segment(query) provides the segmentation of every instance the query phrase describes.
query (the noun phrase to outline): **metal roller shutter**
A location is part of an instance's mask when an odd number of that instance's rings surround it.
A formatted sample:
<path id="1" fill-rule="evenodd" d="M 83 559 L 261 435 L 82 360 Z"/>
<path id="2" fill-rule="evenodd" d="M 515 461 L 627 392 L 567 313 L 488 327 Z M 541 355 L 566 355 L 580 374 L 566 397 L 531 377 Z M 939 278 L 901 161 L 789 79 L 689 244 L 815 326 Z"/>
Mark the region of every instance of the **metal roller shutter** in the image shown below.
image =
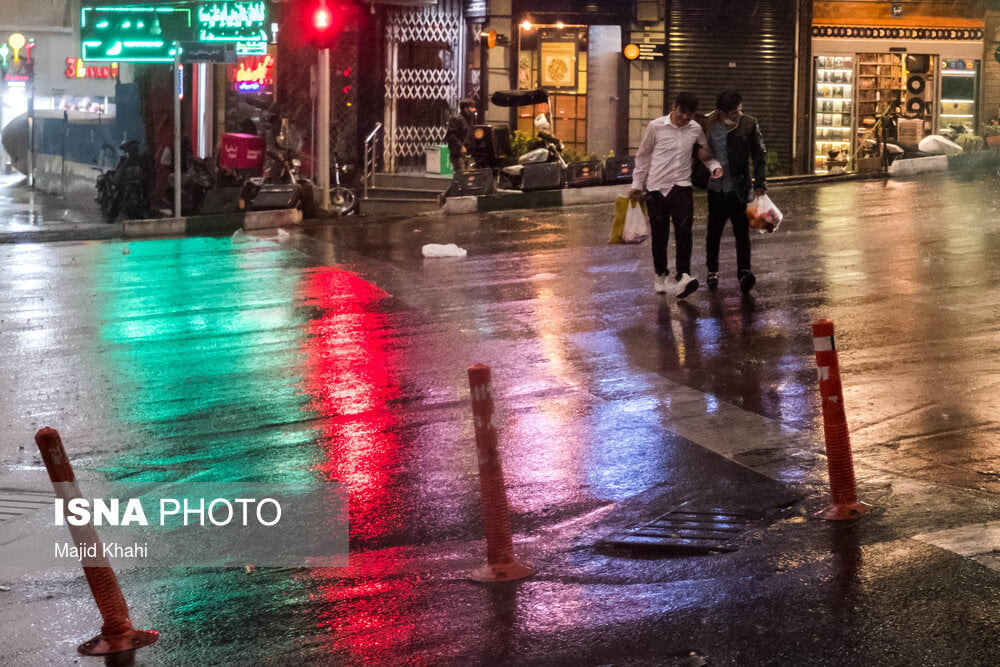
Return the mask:
<path id="1" fill-rule="evenodd" d="M 702 0 L 698 2 L 669 0 L 667 53 L 666 60 L 665 102 L 669 109 L 675 96 L 682 91 L 692 92 L 700 98 L 699 113 L 712 111 L 717 93 L 727 89 L 737 89 L 743 94 L 745 111 L 758 119 L 769 152 L 775 152 L 782 163 L 790 166 L 793 140 L 794 76 L 796 5 L 795 0 Z"/>

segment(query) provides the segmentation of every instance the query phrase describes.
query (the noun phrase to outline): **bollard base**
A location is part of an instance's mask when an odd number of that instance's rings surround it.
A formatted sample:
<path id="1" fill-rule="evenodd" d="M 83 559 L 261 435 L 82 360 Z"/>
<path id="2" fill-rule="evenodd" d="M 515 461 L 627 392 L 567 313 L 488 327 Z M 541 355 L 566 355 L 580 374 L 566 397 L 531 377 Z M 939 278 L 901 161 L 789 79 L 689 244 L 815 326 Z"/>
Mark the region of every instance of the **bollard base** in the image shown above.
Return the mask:
<path id="1" fill-rule="evenodd" d="M 816 517 L 827 520 L 846 520 L 858 518 L 870 512 L 874 508 L 870 504 L 859 501 L 854 503 L 844 503 L 840 504 L 834 503 L 815 514 Z"/>
<path id="2" fill-rule="evenodd" d="M 110 637 L 99 635 L 79 646 L 77 650 L 83 655 L 96 656 L 118 653 L 145 647 L 157 641 L 159 632 L 151 630 L 138 630 L 134 629 L 121 635 Z"/>
<path id="3" fill-rule="evenodd" d="M 468 576 L 471 580 L 484 583 L 493 582 L 511 581 L 532 576 L 537 570 L 527 565 L 515 562 L 492 565 L 488 564 L 471 572 Z"/>

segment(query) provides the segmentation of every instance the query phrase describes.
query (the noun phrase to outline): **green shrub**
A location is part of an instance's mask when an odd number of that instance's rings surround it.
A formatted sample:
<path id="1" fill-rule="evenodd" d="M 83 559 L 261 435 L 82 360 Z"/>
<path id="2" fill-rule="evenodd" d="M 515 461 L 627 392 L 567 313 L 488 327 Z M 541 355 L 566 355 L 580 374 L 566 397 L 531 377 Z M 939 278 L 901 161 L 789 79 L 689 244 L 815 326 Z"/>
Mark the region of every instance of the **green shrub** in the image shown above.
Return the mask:
<path id="1" fill-rule="evenodd" d="M 955 136 L 955 142 L 962 148 L 965 153 L 971 153 L 983 150 L 984 144 L 984 138 L 979 136 L 966 133 Z"/>
<path id="2" fill-rule="evenodd" d="M 529 150 L 530 146 L 534 143 L 535 137 L 519 130 L 515 130 L 511 137 L 511 147 L 514 158 L 518 158 Z"/>

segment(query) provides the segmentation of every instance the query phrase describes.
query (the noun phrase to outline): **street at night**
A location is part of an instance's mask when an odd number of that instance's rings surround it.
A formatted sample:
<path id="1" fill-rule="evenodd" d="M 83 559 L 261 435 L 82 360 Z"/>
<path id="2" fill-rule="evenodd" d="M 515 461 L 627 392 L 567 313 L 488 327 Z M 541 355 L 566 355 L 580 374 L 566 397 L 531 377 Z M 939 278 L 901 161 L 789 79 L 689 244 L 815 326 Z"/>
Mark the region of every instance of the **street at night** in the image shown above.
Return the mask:
<path id="1" fill-rule="evenodd" d="M 25 486 L 50 497 L 53 491 L 33 439 L 38 428 L 58 428 L 80 482 L 170 483 L 339 481 L 348 490 L 350 561 L 347 567 L 124 567 L 116 570 L 135 627 L 159 630 L 160 640 L 115 664 L 182 665 L 315 664 L 356 665 L 994 665 L 1000 662 L 1000 517 L 1000 373 L 1000 184 L 995 176 L 938 175 L 912 180 L 860 180 L 773 186 L 769 194 L 786 215 L 776 234 L 752 234 L 755 289 L 740 294 L 729 227 L 723 237 L 719 288 L 704 287 L 705 196 L 697 196 L 693 269 L 703 286 L 685 300 L 654 292 L 649 246 L 607 245 L 614 203 L 462 215 L 360 216 L 257 232 L 140 240 L 105 238 L 95 210 L 72 210 L 8 180 L 0 193 L 10 215 L 0 247 L 1 497 Z M 75 648 L 98 633 L 102 623 L 82 572 L 0 567 L 0 664 L 100 664 Z M 492 368 L 496 421 L 517 557 L 538 572 L 514 583 L 476 584 L 467 575 L 487 562 L 467 367 L 482 363 Z M 831 502 L 812 323 L 833 321 L 859 498 L 874 509 L 859 519 L 827 522 L 814 516 Z M 629 551 L 607 540 L 681 507 L 754 516 L 727 549 L 698 553 L 670 548 Z M 22 514 L 0 522 L 0 564 L 20 548 Z M 468 251 L 465 258 L 424 258 L 421 248 L 451 242 Z"/>

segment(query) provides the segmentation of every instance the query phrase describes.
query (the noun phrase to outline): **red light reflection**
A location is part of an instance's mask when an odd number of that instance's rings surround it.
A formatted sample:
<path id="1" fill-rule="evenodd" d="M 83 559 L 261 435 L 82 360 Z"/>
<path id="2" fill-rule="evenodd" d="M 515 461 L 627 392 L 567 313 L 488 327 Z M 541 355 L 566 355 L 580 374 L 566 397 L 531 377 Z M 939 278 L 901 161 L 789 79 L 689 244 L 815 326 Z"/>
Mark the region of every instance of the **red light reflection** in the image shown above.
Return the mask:
<path id="1" fill-rule="evenodd" d="M 304 346 L 307 391 L 313 398 L 308 407 L 320 415 L 324 460 L 318 467 L 325 479 L 343 482 L 348 488 L 351 544 L 355 546 L 391 534 L 402 526 L 404 512 L 399 478 L 401 453 L 396 418 L 390 403 L 402 394 L 395 375 L 399 366 L 399 352 L 391 347 L 394 340 L 392 317 L 380 307 L 387 294 L 354 274 L 330 268 L 320 268 L 304 277 L 302 301 L 321 310 L 319 316 L 308 323 L 308 341 Z M 332 660 L 376 664 L 384 663 L 386 651 L 405 642 L 414 629 L 401 621 L 401 611 L 385 608 L 384 599 L 391 599 L 401 609 L 409 605 L 416 586 L 407 578 L 383 578 L 397 567 L 396 549 L 370 550 L 360 558 L 364 565 L 345 568 L 321 568 L 308 571 L 313 587 L 313 602 L 322 649 Z"/>
<path id="2" fill-rule="evenodd" d="M 380 311 L 380 303 L 388 294 L 350 272 L 324 267 L 306 275 L 303 287 L 303 301 L 308 305 L 320 308 L 322 313 L 308 324 L 308 341 L 303 348 L 306 358 L 306 390 L 314 398 L 307 407 L 320 415 L 325 461 L 319 466 L 326 479 L 344 483 L 349 491 L 350 540 L 363 542 L 393 532 L 401 523 L 399 488 L 393 481 L 399 465 L 399 446 L 396 419 L 388 404 L 401 394 L 395 376 L 397 352 L 391 349 L 391 316 Z"/>

